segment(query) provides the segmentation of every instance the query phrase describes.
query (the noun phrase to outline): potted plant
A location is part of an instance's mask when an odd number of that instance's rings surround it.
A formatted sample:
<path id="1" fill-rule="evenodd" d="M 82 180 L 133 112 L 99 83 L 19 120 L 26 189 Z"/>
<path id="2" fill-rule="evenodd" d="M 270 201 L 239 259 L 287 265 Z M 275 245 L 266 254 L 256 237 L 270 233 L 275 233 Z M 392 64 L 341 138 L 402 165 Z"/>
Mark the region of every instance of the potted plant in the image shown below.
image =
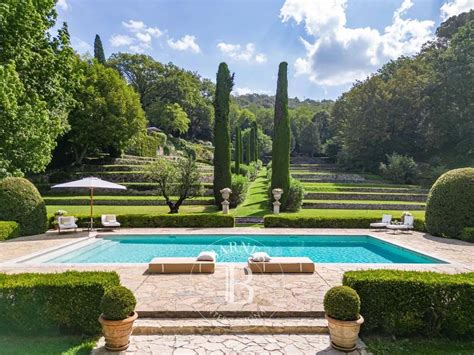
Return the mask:
<path id="1" fill-rule="evenodd" d="M 335 349 L 348 352 L 352 351 L 356 348 L 356 344 L 360 328 L 364 321 L 363 317 L 359 314 L 360 310 L 360 299 L 356 291 L 348 286 L 337 286 L 330 289 L 326 294 L 324 298 L 324 306 L 330 334 L 331 344 Z"/>
<path id="2" fill-rule="evenodd" d="M 133 322 L 137 319 L 138 315 L 134 310 L 136 305 L 136 300 L 133 294 L 128 288 L 121 286 L 117 286 L 109 289 L 104 293 L 100 304 L 102 313 L 99 318 L 105 339 L 105 348 L 110 351 L 122 351 L 127 349 L 129 345 L 129 339 L 132 332 Z"/>

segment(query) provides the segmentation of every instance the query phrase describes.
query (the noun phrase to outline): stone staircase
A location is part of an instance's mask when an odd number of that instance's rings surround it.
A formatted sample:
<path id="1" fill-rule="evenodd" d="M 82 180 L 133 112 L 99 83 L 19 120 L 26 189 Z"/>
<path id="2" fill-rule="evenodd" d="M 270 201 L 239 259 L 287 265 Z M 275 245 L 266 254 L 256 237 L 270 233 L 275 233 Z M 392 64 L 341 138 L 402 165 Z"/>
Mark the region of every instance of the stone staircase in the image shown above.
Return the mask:
<path id="1" fill-rule="evenodd" d="M 322 318 L 229 318 L 225 317 L 215 318 L 201 318 L 139 318 L 135 322 L 132 335 L 191 335 L 195 334 L 206 335 L 237 334 L 328 334 L 328 327 L 326 319 Z"/>

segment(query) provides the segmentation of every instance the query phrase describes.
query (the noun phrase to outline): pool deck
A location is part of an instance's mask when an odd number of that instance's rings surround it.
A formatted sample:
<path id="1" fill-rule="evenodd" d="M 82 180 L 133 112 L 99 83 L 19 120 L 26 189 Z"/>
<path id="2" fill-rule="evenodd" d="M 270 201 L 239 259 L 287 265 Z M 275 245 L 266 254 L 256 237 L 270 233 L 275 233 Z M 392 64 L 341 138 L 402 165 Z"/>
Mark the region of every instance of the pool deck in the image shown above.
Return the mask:
<path id="1" fill-rule="evenodd" d="M 237 228 L 207 229 L 190 228 L 136 229 L 123 229 L 115 232 L 99 233 L 104 235 L 127 234 L 273 234 L 306 235 L 370 235 L 391 243 L 449 262 L 445 264 L 316 264 L 316 272 L 312 274 L 290 274 L 256 275 L 249 274 L 243 263 L 227 264 L 218 264 L 214 274 L 206 275 L 151 275 L 146 273 L 147 264 L 122 265 L 112 264 L 80 265 L 76 264 L 52 265 L 28 262 L 16 263 L 11 261 L 35 253 L 40 253 L 88 238 L 88 233 L 66 234 L 60 236 L 52 232 L 40 236 L 24 237 L 0 243 L 0 272 L 14 273 L 23 272 L 58 272 L 68 270 L 114 270 L 119 273 L 122 284 L 133 290 L 138 300 L 137 310 L 142 316 L 161 317 L 245 317 L 249 316 L 276 317 L 322 316 L 322 301 L 325 293 L 330 287 L 341 284 L 343 273 L 349 270 L 382 269 L 422 270 L 449 273 L 458 273 L 474 271 L 474 244 L 453 240 L 434 237 L 420 232 L 409 234 L 393 234 L 381 231 L 375 232 L 365 229 L 270 229 L 241 227 Z"/>

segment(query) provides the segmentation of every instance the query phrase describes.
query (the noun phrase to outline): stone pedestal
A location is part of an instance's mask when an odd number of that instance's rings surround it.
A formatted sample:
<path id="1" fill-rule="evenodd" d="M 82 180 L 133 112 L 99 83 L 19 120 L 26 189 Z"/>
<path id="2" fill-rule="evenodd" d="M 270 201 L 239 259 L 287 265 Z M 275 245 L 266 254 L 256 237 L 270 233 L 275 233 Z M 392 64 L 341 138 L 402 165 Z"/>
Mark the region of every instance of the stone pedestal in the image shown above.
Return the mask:
<path id="1" fill-rule="evenodd" d="M 223 200 L 221 204 L 222 204 L 222 208 L 223 214 L 228 214 L 229 212 L 230 207 L 230 203 L 228 200 L 232 192 L 230 188 L 225 188 L 221 190 L 220 190 Z"/>
<path id="2" fill-rule="evenodd" d="M 228 214 L 229 212 L 230 206 L 229 208 L 230 202 L 226 200 L 225 200 L 221 203 L 222 205 L 222 210 L 223 214 Z"/>
<path id="3" fill-rule="evenodd" d="M 283 193 L 283 190 L 280 188 L 276 188 L 272 190 L 272 193 L 275 201 L 273 203 L 273 212 L 274 214 L 278 214 L 280 213 L 280 209 L 281 203 L 278 201 L 280 200 Z"/>

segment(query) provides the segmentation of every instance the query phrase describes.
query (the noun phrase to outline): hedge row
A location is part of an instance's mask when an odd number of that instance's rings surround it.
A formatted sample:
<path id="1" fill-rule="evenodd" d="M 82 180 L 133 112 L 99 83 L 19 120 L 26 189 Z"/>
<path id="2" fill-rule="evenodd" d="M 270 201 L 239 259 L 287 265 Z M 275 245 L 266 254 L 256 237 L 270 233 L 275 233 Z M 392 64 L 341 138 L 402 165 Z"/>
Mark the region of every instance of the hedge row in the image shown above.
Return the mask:
<path id="1" fill-rule="evenodd" d="M 149 215 L 145 214 L 126 214 L 117 216 L 117 220 L 121 223 L 121 227 L 134 228 L 152 228 L 175 227 L 194 227 L 209 228 L 230 227 L 234 227 L 235 222 L 234 217 L 230 215 L 214 214 L 180 214 Z M 80 227 L 87 227 L 91 217 L 84 215 L 76 215 L 77 220 L 76 224 Z M 94 216 L 94 222 L 96 226 L 100 226 L 101 220 L 100 216 Z M 54 227 L 55 218 L 51 216 L 50 221 L 51 228 Z"/>
<path id="2" fill-rule="evenodd" d="M 460 236 L 460 239 L 465 241 L 472 242 L 474 243 L 474 227 L 467 227 L 463 229 L 463 231 Z"/>
<path id="3" fill-rule="evenodd" d="M 100 326 L 97 320 L 100 314 L 100 301 L 106 289 L 120 284 L 119 277 L 115 272 L 83 272 L 69 271 L 64 273 L 50 274 L 39 274 L 29 273 L 8 275 L 0 273 L 0 313 L 2 317 L 0 328 L 1 332 L 11 332 L 29 334 L 47 333 L 62 331 L 78 334 L 99 334 Z"/>
<path id="4" fill-rule="evenodd" d="M 0 241 L 15 238 L 20 236 L 20 228 L 18 223 L 13 221 L 0 221 Z"/>
<path id="5" fill-rule="evenodd" d="M 429 272 L 401 271 L 396 270 L 371 270 L 367 271 L 352 271 L 344 273 L 343 284 L 351 287 L 356 290 L 361 299 L 361 313 L 365 319 L 363 330 L 366 333 L 407 336 L 411 335 L 436 337 L 443 336 L 454 338 L 474 338 L 474 273 L 452 275 Z"/>
<path id="6" fill-rule="evenodd" d="M 270 228 L 369 228 L 370 224 L 371 223 L 375 222 L 374 217 L 352 217 L 348 218 L 328 217 L 310 217 L 292 216 L 272 215 L 264 216 L 264 226 Z M 425 231 L 424 222 L 422 219 L 416 218 L 414 222 L 414 229 L 418 231 Z"/>

